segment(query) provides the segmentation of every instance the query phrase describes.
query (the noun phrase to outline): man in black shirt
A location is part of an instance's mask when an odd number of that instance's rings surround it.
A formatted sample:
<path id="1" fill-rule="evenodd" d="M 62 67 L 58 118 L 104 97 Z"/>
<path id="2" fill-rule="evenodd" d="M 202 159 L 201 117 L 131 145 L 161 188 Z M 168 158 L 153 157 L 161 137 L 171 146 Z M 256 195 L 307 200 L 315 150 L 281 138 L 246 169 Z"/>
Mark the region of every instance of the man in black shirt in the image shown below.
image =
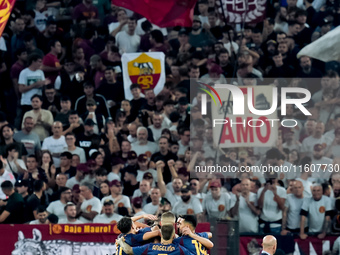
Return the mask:
<path id="1" fill-rule="evenodd" d="M 162 136 L 159 140 L 159 152 L 153 154 L 151 158 L 151 161 L 155 163 L 160 160 L 162 160 L 165 164 L 163 175 L 164 181 L 166 183 L 172 182 L 171 181 L 172 178 L 170 170 L 167 164 L 168 161 L 172 159 L 172 160 L 176 161 L 178 159 L 177 155 L 176 155 L 169 151 L 169 141 L 167 137 Z"/>
<path id="2" fill-rule="evenodd" d="M 17 193 L 21 195 L 23 199 L 25 204 L 27 203 L 27 200 L 29 196 L 28 192 L 28 188 L 29 184 L 27 180 L 20 180 L 16 182 L 15 185 L 17 192 Z"/>
<path id="3" fill-rule="evenodd" d="M 41 204 L 41 199 L 46 188 L 45 182 L 41 180 L 35 180 L 33 186 L 34 193 L 28 197 L 27 202 L 25 210 L 25 222 L 29 222 L 33 220 L 38 219 L 37 213 L 37 209 Z"/>
<path id="4" fill-rule="evenodd" d="M 87 161 L 89 158 L 89 151 L 93 148 L 98 148 L 101 140 L 100 135 L 94 134 L 94 126 L 95 124 L 93 120 L 91 119 L 86 119 L 84 125 L 84 133 L 83 133 L 78 136 L 77 137 L 77 143 L 76 145 L 84 149 L 86 156 Z"/>
<path id="5" fill-rule="evenodd" d="M 137 190 L 139 187 L 139 183 L 136 178 L 137 176 L 137 172 L 135 167 L 131 166 L 127 166 L 124 170 L 125 170 L 124 183 L 123 195 L 125 195 L 131 198 L 135 190 Z"/>
<path id="6" fill-rule="evenodd" d="M 8 200 L 5 209 L 0 216 L 0 223 L 13 224 L 18 224 L 23 223 L 24 215 L 24 201 L 21 195 L 15 192 L 13 184 L 9 181 L 5 181 L 1 184 L 1 188 L 3 192 L 8 198 Z"/>
<path id="7" fill-rule="evenodd" d="M 69 179 L 74 176 L 75 176 L 76 172 L 76 168 L 71 166 L 72 160 L 72 154 L 69 152 L 64 152 L 60 154 L 60 167 L 56 169 L 56 175 L 60 174 L 58 173 L 63 173 L 67 175 L 67 179 Z"/>

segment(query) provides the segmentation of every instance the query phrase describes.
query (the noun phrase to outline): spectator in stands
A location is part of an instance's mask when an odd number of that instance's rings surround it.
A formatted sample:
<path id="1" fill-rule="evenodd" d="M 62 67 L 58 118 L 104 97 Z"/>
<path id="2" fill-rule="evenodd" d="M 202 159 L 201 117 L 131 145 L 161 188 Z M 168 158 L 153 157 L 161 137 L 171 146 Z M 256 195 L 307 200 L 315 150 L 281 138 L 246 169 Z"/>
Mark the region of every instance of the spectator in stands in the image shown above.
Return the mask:
<path id="1" fill-rule="evenodd" d="M 1 183 L 1 187 L 2 191 L 8 198 L 4 211 L 1 213 L 0 218 L 0 223 L 12 224 L 16 224 L 23 223 L 24 217 L 24 201 L 21 195 L 15 192 L 13 183 L 12 182 L 7 180 Z M 3 206 L 4 201 L 1 201 Z"/>
<path id="2" fill-rule="evenodd" d="M 11 173 L 12 173 L 17 179 L 19 175 L 23 175 L 25 171 L 27 171 L 25 163 L 22 159 L 19 158 L 19 148 L 17 144 L 13 143 L 9 145 L 8 145 L 5 153 L 8 155 L 6 159 L 5 166 L 5 170 Z"/>
<path id="3" fill-rule="evenodd" d="M 15 183 L 15 187 L 18 194 L 19 194 L 23 197 L 24 201 L 25 206 L 26 205 L 28 197 L 29 197 L 28 191 L 28 187 L 29 185 L 28 181 L 24 180 L 20 180 Z"/>
<path id="4" fill-rule="evenodd" d="M 23 129 L 20 131 L 14 134 L 13 139 L 24 144 L 26 150 L 28 155 L 33 154 L 37 155 L 41 148 L 40 138 L 39 137 L 33 130 L 34 126 L 34 121 L 33 117 L 29 116 L 27 116 L 23 121 Z"/>
<path id="5" fill-rule="evenodd" d="M 40 180 L 35 180 L 33 184 L 33 194 L 32 194 L 28 197 L 27 202 L 25 206 L 25 222 L 30 222 L 30 221 L 38 219 L 37 210 L 40 205 L 43 205 L 41 201 L 45 190 L 46 190 L 46 185 L 44 181 Z"/>
<path id="6" fill-rule="evenodd" d="M 158 147 L 156 143 L 148 141 L 148 132 L 146 128 L 144 127 L 139 127 L 137 130 L 137 141 L 131 144 L 131 149 L 137 153 L 137 155 L 143 154 L 147 154 L 151 155 L 158 151 Z"/>
<path id="7" fill-rule="evenodd" d="M 100 21 L 99 18 L 99 13 L 97 7 L 94 6 L 92 0 L 83 0 L 82 3 L 80 3 L 73 9 L 72 18 L 75 23 L 79 18 L 85 17 L 88 23 L 95 25 L 97 24 L 98 25 Z"/>
<path id="8" fill-rule="evenodd" d="M 127 31 L 121 31 L 117 33 L 116 38 L 116 44 L 119 49 L 120 53 L 121 54 L 126 53 L 137 52 L 138 49 L 140 44 L 140 36 L 136 35 L 135 32 L 136 27 L 137 23 L 136 19 L 133 17 L 129 17 L 127 23 L 128 27 Z"/>
<path id="9" fill-rule="evenodd" d="M 65 139 L 66 141 L 67 147 L 63 148 L 68 152 L 69 152 L 73 155 L 75 154 L 79 156 L 80 160 L 80 163 L 84 163 L 86 162 L 86 158 L 84 149 L 83 149 L 79 147 L 75 146 L 76 141 L 76 137 L 74 133 L 68 133 L 65 135 Z"/>
<path id="10" fill-rule="evenodd" d="M 96 94 L 94 92 L 94 84 L 90 82 L 85 82 L 83 86 L 85 95 L 82 96 L 78 98 L 75 104 L 75 109 L 81 117 L 87 111 L 86 104 L 89 99 L 93 99 L 96 102 L 97 106 L 97 111 L 99 112 L 106 118 L 110 116 L 110 114 L 107 107 L 107 103 L 105 99 L 102 95 Z"/>
<path id="11" fill-rule="evenodd" d="M 59 217 L 57 218 L 60 220 L 66 220 L 66 217 L 64 207 L 68 204 L 66 203 L 71 202 L 71 195 L 72 193 L 70 188 L 66 187 L 63 187 L 59 189 L 59 193 L 60 197 L 59 200 L 55 201 L 50 203 L 46 210 L 50 214 L 54 214 Z"/>
<path id="12" fill-rule="evenodd" d="M 240 233 L 244 232 L 253 233 L 257 233 L 258 229 L 258 216 L 260 215 L 260 211 L 257 206 L 257 198 L 256 194 L 251 192 L 250 190 L 250 186 L 251 182 L 248 178 L 245 178 L 241 180 L 241 193 L 237 194 L 238 205 L 239 221 L 239 225 Z"/>
<path id="13" fill-rule="evenodd" d="M 59 74 L 59 72 L 62 68 L 63 67 L 60 63 L 58 56 L 62 51 L 62 47 L 60 41 L 56 40 L 51 40 L 49 43 L 49 47 L 50 51 L 43 59 L 42 68 L 41 68 L 47 78 L 50 79 L 51 83 L 54 84 L 55 80 Z"/>
<path id="14" fill-rule="evenodd" d="M 82 164 L 78 164 L 76 168 L 76 175 L 67 180 L 66 185 L 66 187 L 68 187 L 72 189 L 75 185 L 79 185 L 81 182 L 89 172 L 89 169 L 87 164 L 83 163 Z"/>
<path id="15" fill-rule="evenodd" d="M 99 199 L 93 196 L 93 186 L 90 182 L 83 181 L 80 185 L 79 190 L 80 188 L 80 192 L 79 201 L 77 205 L 77 217 L 80 217 L 79 220 L 84 223 L 91 223 L 97 214 L 101 214 L 100 213 L 102 209 L 102 206 Z"/>
<path id="16" fill-rule="evenodd" d="M 135 168 L 131 166 L 127 166 L 124 170 L 125 170 L 124 183 L 123 195 L 125 195 L 131 198 L 134 193 L 139 187 L 139 181 L 137 181 L 137 172 Z"/>
<path id="17" fill-rule="evenodd" d="M 95 124 L 92 119 L 87 119 L 84 124 L 84 133 L 80 134 L 79 135 L 77 138 L 77 145 L 82 148 L 84 149 L 86 156 L 87 160 L 89 157 L 89 153 L 92 148 L 95 148 L 100 145 L 99 144 L 101 139 L 99 135 L 95 134 L 94 133 L 94 126 Z"/>
<path id="18" fill-rule="evenodd" d="M 332 209 L 331 200 L 327 197 L 323 195 L 323 190 L 321 184 L 316 183 L 312 185 L 312 197 L 308 197 L 304 199 L 301 209 L 300 216 L 301 214 L 300 231 L 300 239 L 305 239 L 309 236 L 305 232 L 304 228 L 305 228 L 306 219 L 308 218 L 308 222 L 309 232 L 314 233 L 318 233 L 318 238 L 323 239 L 328 231 L 331 221 L 330 217 Z"/>
<path id="19" fill-rule="evenodd" d="M 141 197 L 136 197 L 132 199 L 132 204 L 133 210 L 135 214 L 133 215 L 138 216 L 145 214 L 146 214 L 143 210 L 142 208 L 143 200 Z M 143 223 L 145 221 L 142 219 L 137 221 L 139 221 L 139 222 Z"/>
<path id="20" fill-rule="evenodd" d="M 143 207 L 151 201 L 150 192 L 151 194 L 151 186 L 150 182 L 146 179 L 145 180 L 145 176 L 142 177 L 144 178 L 140 181 L 139 185 L 139 189 L 135 190 L 134 194 L 133 194 L 132 198 L 138 197 L 142 198 L 143 202 Z M 144 174 L 147 175 L 151 173 L 149 173 Z"/>
<path id="21" fill-rule="evenodd" d="M 282 215 L 282 228 L 281 235 L 286 235 L 291 232 L 294 233 L 299 233 L 300 231 L 300 213 L 303 202 L 305 198 L 304 193 L 304 188 L 302 182 L 297 180 L 298 181 L 293 181 L 293 187 L 292 192 L 291 194 L 287 194 L 287 198 L 285 204 L 285 208 Z"/>
<path id="22" fill-rule="evenodd" d="M 129 215 L 131 212 L 131 208 L 130 199 L 126 196 L 121 194 L 122 192 L 122 187 L 121 182 L 117 180 L 114 180 L 109 183 L 111 194 L 112 195 L 105 197 L 101 200 L 102 204 L 108 199 L 113 201 L 115 206 L 115 212 L 117 212 L 120 214 L 119 208 L 126 208 Z"/>
<path id="23" fill-rule="evenodd" d="M 42 96 L 36 94 L 31 97 L 32 110 L 26 112 L 23 118 L 24 119 L 29 116 L 33 118 L 35 124 L 33 129 L 34 130 L 32 131 L 39 135 L 40 141 L 42 141 L 47 137 L 49 136 L 49 132 L 53 123 L 53 116 L 51 112 L 47 110 L 41 109 L 43 100 Z M 23 123 L 22 126 L 23 128 Z"/>
<path id="24" fill-rule="evenodd" d="M 181 189 L 181 200 L 175 203 L 175 204 L 172 209 L 172 212 L 177 215 L 182 215 L 186 214 L 190 215 L 194 214 L 195 215 L 200 219 L 202 215 L 203 210 L 202 207 L 197 198 L 191 196 L 190 186 L 183 185 Z"/>
<path id="25" fill-rule="evenodd" d="M 64 215 L 66 215 L 66 218 L 59 218 L 58 223 L 61 224 L 82 224 L 84 223 L 76 218 L 77 213 L 76 206 L 75 204 L 71 202 L 67 202 L 67 203 L 64 207 Z"/>
<path id="26" fill-rule="evenodd" d="M 155 215 L 159 208 L 159 205 L 161 197 L 161 193 L 159 188 L 152 188 L 150 194 L 151 202 L 146 204 L 147 205 L 143 206 L 143 211 L 149 214 L 151 214 Z"/>
<path id="27" fill-rule="evenodd" d="M 278 185 L 277 173 L 273 172 L 269 172 L 271 173 L 267 175 L 265 186 L 259 189 L 257 195 L 258 201 L 258 205 L 261 210 L 260 221 L 259 219 L 260 227 L 260 231 L 266 233 L 281 233 L 282 217 L 282 212 L 284 208 L 285 201 L 287 197 L 286 190 Z"/>
<path id="28" fill-rule="evenodd" d="M 66 138 L 62 135 L 63 129 L 62 123 L 58 121 L 55 121 L 52 126 L 52 130 L 53 136 L 48 137 L 44 139 L 42 146 L 43 151 L 44 150 L 48 150 L 51 152 L 55 166 L 57 169 L 60 165 L 60 155 L 64 150 L 64 149 L 67 145 L 65 139 Z"/>
<path id="29" fill-rule="evenodd" d="M 46 211 L 46 207 L 41 205 L 39 207 L 38 205 L 37 212 L 37 219 L 35 220 L 30 221 L 29 224 L 35 225 L 36 224 L 48 224 L 47 218 L 48 216 L 48 212 Z"/>
<path id="30" fill-rule="evenodd" d="M 63 129 L 69 125 L 69 115 L 71 111 L 71 101 L 69 97 L 67 96 L 62 96 L 60 99 L 60 105 L 61 109 L 60 110 L 56 115 L 54 119 L 55 121 L 59 121 L 62 123 L 63 127 Z"/>
<path id="31" fill-rule="evenodd" d="M 74 133 L 77 136 L 84 132 L 84 126 L 77 112 L 78 111 L 72 110 L 69 115 L 68 120 L 68 125 L 64 128 L 63 135 L 65 135 L 70 132 Z"/>
<path id="32" fill-rule="evenodd" d="M 104 213 L 96 216 L 93 221 L 93 223 L 101 223 L 108 224 L 106 223 L 114 224 L 118 222 L 120 222 L 118 221 L 124 217 L 120 215 L 115 213 L 114 210 L 114 202 L 111 200 L 109 199 L 104 201 L 103 208 Z"/>
<path id="33" fill-rule="evenodd" d="M 28 57 L 28 67 L 21 71 L 20 73 L 18 82 L 19 86 L 19 92 L 22 94 L 21 99 L 21 103 L 22 115 L 24 116 L 25 113 L 32 109 L 31 100 L 33 95 L 37 94 L 42 95 L 41 88 L 51 83 L 50 79 L 45 79 L 44 74 L 41 69 L 42 63 L 42 56 L 37 54 L 33 54 Z"/>

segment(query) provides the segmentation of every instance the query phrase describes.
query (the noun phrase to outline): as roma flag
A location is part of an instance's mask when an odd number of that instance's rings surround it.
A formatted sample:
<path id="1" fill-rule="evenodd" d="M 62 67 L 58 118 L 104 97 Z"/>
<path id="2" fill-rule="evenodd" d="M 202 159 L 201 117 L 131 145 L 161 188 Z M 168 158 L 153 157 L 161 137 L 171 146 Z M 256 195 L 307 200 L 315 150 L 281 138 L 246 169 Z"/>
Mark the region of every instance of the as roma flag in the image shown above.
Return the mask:
<path id="1" fill-rule="evenodd" d="M 15 0 L 0 0 L 0 38 L 5 28 L 7 22 L 10 16 L 10 15 L 15 3 Z"/>
<path id="2" fill-rule="evenodd" d="M 198 0 L 112 0 L 112 3 L 115 5 L 126 8 L 142 15 L 146 18 L 152 23 L 161 27 L 171 27 L 175 26 L 190 27 L 192 26 L 194 7 L 197 1 Z"/>
<path id="3" fill-rule="evenodd" d="M 266 6 L 267 0 L 218 0 L 215 2 L 219 5 L 219 11 L 223 14 L 225 18 L 227 23 L 258 23 L 262 21 L 265 17 L 266 11 Z"/>

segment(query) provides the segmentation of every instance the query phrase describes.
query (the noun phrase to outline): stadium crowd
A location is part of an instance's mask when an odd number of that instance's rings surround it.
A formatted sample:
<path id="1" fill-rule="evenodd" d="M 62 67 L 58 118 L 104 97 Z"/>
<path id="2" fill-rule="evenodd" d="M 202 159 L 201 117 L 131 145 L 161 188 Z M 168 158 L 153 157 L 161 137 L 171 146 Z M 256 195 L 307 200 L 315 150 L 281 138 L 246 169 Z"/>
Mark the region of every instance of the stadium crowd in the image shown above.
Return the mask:
<path id="1" fill-rule="evenodd" d="M 307 0 L 267 1 L 267 17 L 262 23 L 237 25 L 225 24 L 214 0 L 198 0 L 191 28 L 160 28 L 132 11 L 115 6 L 107 0 L 60 1 L 54 0 L 21 1 L 17 0 L 0 42 L 0 76 L 1 82 L 0 145 L 1 223 L 103 223 L 118 222 L 123 216 L 158 215 L 170 211 L 177 215 L 195 214 L 200 222 L 212 221 L 218 218 L 238 218 L 241 232 L 254 233 L 299 234 L 304 240 L 310 232 L 323 239 L 327 233 L 340 232 L 340 101 L 339 64 L 335 62 L 325 63 L 303 56 L 298 59 L 296 55 L 300 49 L 328 33 L 340 24 L 340 8 L 338 0 Z M 275 148 L 235 148 L 218 152 L 213 140 L 213 130 L 201 113 L 199 92 L 192 97 L 189 93 L 196 93 L 190 83 L 199 80 L 205 83 L 231 83 L 239 85 L 259 85 L 272 83 L 278 86 L 305 87 L 312 93 L 312 99 L 306 106 L 314 115 L 306 117 L 297 109 L 288 104 L 286 118 L 295 118 L 298 124 L 294 129 L 281 128 Z M 144 96 L 139 84 L 128 84 L 134 99 L 128 101 L 124 96 L 121 55 L 134 52 L 163 52 L 166 57 L 165 65 L 166 79 L 163 90 L 157 96 L 152 89 L 144 90 Z M 193 172 L 195 165 L 211 166 L 216 164 L 237 166 L 250 165 L 302 166 L 299 173 L 273 173 L 258 175 L 250 173 L 238 173 L 234 176 Z M 322 164 L 322 173 L 312 170 L 318 164 Z"/>

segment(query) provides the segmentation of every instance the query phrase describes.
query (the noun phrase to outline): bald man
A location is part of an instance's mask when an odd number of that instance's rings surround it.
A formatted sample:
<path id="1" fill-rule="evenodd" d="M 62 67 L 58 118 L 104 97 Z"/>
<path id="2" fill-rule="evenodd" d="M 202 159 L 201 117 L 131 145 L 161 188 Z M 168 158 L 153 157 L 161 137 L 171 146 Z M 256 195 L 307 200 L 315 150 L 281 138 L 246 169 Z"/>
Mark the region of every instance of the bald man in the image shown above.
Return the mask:
<path id="1" fill-rule="evenodd" d="M 268 235 L 263 238 L 263 240 L 262 244 L 263 248 L 261 254 L 262 255 L 273 255 L 275 252 L 277 248 L 277 241 L 275 237 L 271 235 Z"/>
<path id="2" fill-rule="evenodd" d="M 64 136 L 62 135 L 63 129 L 62 123 L 59 121 L 57 121 L 53 123 L 52 128 L 53 135 L 44 139 L 42 146 L 42 150 L 49 150 L 52 155 L 55 167 L 57 168 L 60 167 L 60 155 L 64 150 L 65 147 L 67 147 L 66 141 Z"/>

